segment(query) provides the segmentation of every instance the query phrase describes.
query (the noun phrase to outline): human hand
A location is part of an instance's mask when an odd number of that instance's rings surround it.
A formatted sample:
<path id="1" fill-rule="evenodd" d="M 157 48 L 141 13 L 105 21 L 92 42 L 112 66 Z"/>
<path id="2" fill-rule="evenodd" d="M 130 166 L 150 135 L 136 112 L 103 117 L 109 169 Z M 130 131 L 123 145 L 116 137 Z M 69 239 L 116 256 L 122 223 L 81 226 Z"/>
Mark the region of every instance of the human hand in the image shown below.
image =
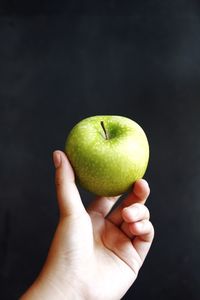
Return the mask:
<path id="1" fill-rule="evenodd" d="M 66 299 L 73 300 L 77 299 L 98 300 L 121 299 L 126 292 L 135 280 L 152 243 L 154 232 L 153 226 L 149 220 L 149 212 L 144 204 L 149 194 L 149 187 L 146 181 L 142 179 L 137 181 L 134 185 L 132 192 L 126 197 L 118 207 L 111 211 L 113 206 L 119 197 L 97 197 L 86 210 L 83 205 L 77 188 L 75 184 L 74 174 L 70 164 L 65 154 L 60 151 L 54 151 L 54 162 L 56 169 L 56 174 L 55 178 L 58 202 L 60 213 L 60 219 L 49 252 L 46 262 L 39 276 L 33 284 L 21 298 L 21 300 L 41 299 L 48 300 L 62 300 Z"/>

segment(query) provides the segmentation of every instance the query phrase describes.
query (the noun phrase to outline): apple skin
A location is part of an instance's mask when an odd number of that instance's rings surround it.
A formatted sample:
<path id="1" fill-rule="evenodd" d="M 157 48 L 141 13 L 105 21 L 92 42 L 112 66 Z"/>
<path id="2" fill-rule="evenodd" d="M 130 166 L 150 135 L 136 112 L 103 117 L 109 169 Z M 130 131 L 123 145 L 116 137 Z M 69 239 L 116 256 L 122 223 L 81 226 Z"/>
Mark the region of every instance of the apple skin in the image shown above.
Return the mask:
<path id="1" fill-rule="evenodd" d="M 149 146 L 147 138 L 142 128 L 134 121 L 126 117 L 119 116 L 103 115 L 97 116 L 89 117 L 81 121 L 74 126 L 68 136 L 65 145 L 65 151 L 75 172 L 76 179 L 81 186 L 88 191 L 100 196 L 113 196 L 120 195 L 128 191 L 135 181 L 143 177 L 147 167 L 149 159 Z"/>

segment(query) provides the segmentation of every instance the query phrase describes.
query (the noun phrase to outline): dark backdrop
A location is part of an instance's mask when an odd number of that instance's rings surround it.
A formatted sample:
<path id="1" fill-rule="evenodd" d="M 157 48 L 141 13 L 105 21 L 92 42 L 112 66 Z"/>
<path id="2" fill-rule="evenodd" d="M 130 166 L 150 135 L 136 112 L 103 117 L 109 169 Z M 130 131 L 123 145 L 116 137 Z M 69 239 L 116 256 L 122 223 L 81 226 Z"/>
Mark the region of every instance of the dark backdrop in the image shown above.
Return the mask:
<path id="1" fill-rule="evenodd" d="M 152 248 L 135 284 L 123 299 L 154 300 L 182 299 L 198 300 L 200 292 L 200 201 L 199 197 L 200 175 L 200 6 L 193 1 L 180 0 L 170 1 L 49 1 L 1 1 L 0 30 L 0 282 L 1 288 L 0 299 L 7 300 L 16 299 L 36 277 L 43 263 L 58 220 L 58 213 L 54 188 L 54 169 L 52 165 L 52 151 L 58 148 L 63 149 L 65 139 L 70 129 L 77 121 L 88 116 L 99 114 L 118 114 L 132 118 L 141 124 L 148 136 L 151 150 L 150 164 L 145 176 L 151 187 L 151 195 L 147 204 L 151 211 L 151 217 L 155 227 L 156 235 Z M 85 204 L 93 197 L 81 190 Z"/>

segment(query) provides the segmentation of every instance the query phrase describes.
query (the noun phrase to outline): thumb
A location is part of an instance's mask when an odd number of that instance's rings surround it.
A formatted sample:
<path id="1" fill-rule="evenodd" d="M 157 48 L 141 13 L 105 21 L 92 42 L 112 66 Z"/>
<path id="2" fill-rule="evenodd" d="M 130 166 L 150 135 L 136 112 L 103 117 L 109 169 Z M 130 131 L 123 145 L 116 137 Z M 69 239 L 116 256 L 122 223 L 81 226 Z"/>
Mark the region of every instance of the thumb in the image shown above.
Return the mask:
<path id="1" fill-rule="evenodd" d="M 59 208 L 61 217 L 67 217 L 73 215 L 79 215 L 86 212 L 86 211 L 81 200 L 80 195 L 75 183 L 75 178 L 73 170 L 64 152 L 57 150 L 53 152 L 53 157 L 54 165 L 56 169 L 55 180 L 56 190 Z"/>

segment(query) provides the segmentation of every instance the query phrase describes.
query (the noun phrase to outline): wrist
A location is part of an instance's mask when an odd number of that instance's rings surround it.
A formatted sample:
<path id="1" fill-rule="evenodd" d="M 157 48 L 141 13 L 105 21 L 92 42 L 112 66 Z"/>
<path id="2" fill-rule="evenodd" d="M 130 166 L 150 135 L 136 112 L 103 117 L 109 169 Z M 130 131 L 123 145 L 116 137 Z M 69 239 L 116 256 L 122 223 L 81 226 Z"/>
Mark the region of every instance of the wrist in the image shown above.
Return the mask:
<path id="1" fill-rule="evenodd" d="M 44 289 L 46 288 L 40 288 L 33 286 L 31 286 L 20 298 L 19 300 L 61 300 L 82 300 L 85 298 L 80 295 L 79 295 L 69 288 L 66 287 L 67 293 L 63 294 L 59 291 L 55 291 L 55 288 L 53 291 L 49 289 L 47 290 Z"/>
<path id="2" fill-rule="evenodd" d="M 81 295 L 79 289 L 74 289 L 71 285 L 65 284 L 63 289 L 62 285 L 49 279 L 45 279 L 45 280 L 38 278 L 28 289 L 20 298 L 19 300 L 67 300 L 81 300 L 85 299 L 84 295 Z"/>

